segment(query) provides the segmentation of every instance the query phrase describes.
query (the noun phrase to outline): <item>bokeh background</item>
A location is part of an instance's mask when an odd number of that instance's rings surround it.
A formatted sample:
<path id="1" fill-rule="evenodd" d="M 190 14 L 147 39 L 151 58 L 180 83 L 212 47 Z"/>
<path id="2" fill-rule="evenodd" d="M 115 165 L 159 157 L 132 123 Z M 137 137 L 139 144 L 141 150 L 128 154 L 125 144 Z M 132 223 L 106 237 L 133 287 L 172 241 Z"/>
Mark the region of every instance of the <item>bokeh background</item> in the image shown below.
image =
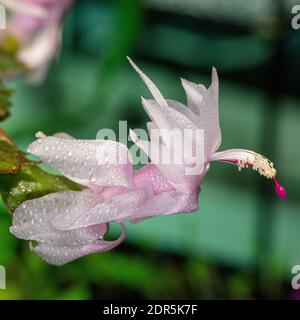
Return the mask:
<path id="1" fill-rule="evenodd" d="M 79 138 L 95 138 L 98 130 L 102 128 L 118 129 L 118 120 L 126 120 L 132 128 L 144 128 L 147 119 L 140 103 L 140 96 L 150 97 L 147 89 L 126 61 L 126 55 L 130 55 L 159 86 L 166 97 L 186 102 L 180 82 L 180 76 L 209 86 L 211 66 L 217 67 L 220 78 L 220 117 L 223 139 L 222 148 L 248 148 L 264 154 L 275 162 L 280 182 L 287 188 L 287 201 L 280 201 L 275 195 L 272 183 L 248 169 L 239 173 L 235 167 L 218 163 L 213 165 L 202 186 L 200 197 L 200 210 L 196 213 L 155 218 L 136 225 L 128 225 L 128 235 L 126 241 L 114 251 L 89 256 L 62 267 L 49 266 L 29 250 L 28 243 L 14 238 L 8 231 L 11 220 L 2 204 L 0 212 L 0 264 L 7 269 L 7 290 L 0 290 L 0 298 L 7 299 L 176 298 L 218 299 L 292 299 L 298 294 L 291 287 L 291 266 L 300 263 L 300 200 L 299 196 L 300 172 L 299 130 L 300 118 L 300 55 L 300 32 L 291 28 L 291 8 L 297 1 L 252 0 L 218 0 L 118 0 L 112 1 L 90 0 L 78 0 L 65 21 L 63 44 L 60 56 L 53 64 L 46 80 L 42 85 L 34 87 L 25 84 L 24 79 L 13 80 L 8 85 L 15 90 L 12 117 L 5 122 L 4 127 L 24 151 L 39 129 L 50 135 L 63 130 Z"/>

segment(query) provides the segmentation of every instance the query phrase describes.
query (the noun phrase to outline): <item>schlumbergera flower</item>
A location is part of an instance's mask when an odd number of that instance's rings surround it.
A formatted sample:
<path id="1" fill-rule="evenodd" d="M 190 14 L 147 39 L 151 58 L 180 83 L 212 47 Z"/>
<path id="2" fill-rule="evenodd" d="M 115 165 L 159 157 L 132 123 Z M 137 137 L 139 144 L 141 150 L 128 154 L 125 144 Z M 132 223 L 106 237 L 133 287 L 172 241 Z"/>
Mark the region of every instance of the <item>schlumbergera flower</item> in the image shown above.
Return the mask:
<path id="1" fill-rule="evenodd" d="M 154 100 L 142 100 L 143 106 L 152 120 L 149 124 L 150 142 L 141 139 L 131 130 L 132 139 L 153 161 L 135 172 L 132 165 L 132 156 L 124 144 L 108 140 L 77 140 L 67 135 L 47 136 L 41 133 L 37 133 L 38 140 L 31 144 L 28 151 L 70 179 L 86 187 L 81 191 L 72 191 L 50 194 L 40 198 L 24 202 L 14 212 L 11 232 L 18 237 L 27 240 L 36 241 L 38 245 L 31 245 L 31 249 L 51 264 L 60 265 L 94 252 L 102 252 L 113 248 L 123 241 L 125 236 L 124 222 L 129 221 L 135 222 L 160 215 L 192 212 L 198 210 L 198 197 L 201 183 L 209 169 L 210 162 L 216 160 L 235 164 L 240 168 L 250 166 L 261 174 L 274 181 L 279 198 L 285 198 L 285 192 L 276 179 L 276 171 L 271 162 L 264 157 L 248 150 L 234 149 L 221 152 L 217 152 L 221 142 L 218 111 L 218 76 L 213 68 L 212 84 L 209 88 L 182 80 L 187 95 L 188 107 L 176 101 L 166 100 L 159 90 L 147 76 L 130 60 L 131 64 L 140 75 L 152 93 Z M 171 151 L 183 142 L 177 139 L 174 129 L 180 132 L 187 130 L 190 134 L 185 142 L 189 149 L 187 154 L 183 154 L 183 162 L 177 163 L 172 157 L 169 163 L 162 162 L 158 156 L 159 150 Z M 120 238 L 114 241 L 105 240 L 109 225 L 114 222 L 122 225 L 122 233 Z M 157 130 L 161 133 L 161 139 L 155 141 L 153 132 Z M 199 140 L 202 144 L 203 154 L 198 153 Z M 204 130 L 203 140 L 197 138 L 198 133 Z"/>
<path id="2" fill-rule="evenodd" d="M 38 82 L 42 80 L 48 69 L 49 64 L 59 51 L 61 39 L 61 33 L 63 18 L 66 12 L 72 4 L 73 0 L 0 0 L 0 3 L 10 10 L 10 15 L 6 31 L 1 41 L 3 42 L 15 39 L 17 43 L 17 56 L 21 62 L 29 68 L 32 72 L 29 78 L 32 82 Z"/>
<path id="3" fill-rule="evenodd" d="M 189 193 L 182 193 L 175 189 L 154 165 L 150 164 L 137 171 L 132 170 L 131 157 L 126 146 L 115 141 L 103 140 L 77 140 L 65 135 L 48 137 L 40 133 L 37 134 L 38 140 L 31 144 L 27 151 L 40 157 L 45 163 L 59 171 L 70 179 L 86 187 L 83 191 L 72 191 L 50 194 L 43 197 L 25 202 L 17 208 L 13 215 L 13 225 L 10 231 L 16 236 L 25 240 L 38 241 L 37 245 L 31 245 L 31 249 L 38 254 L 46 261 L 52 264 L 59 265 L 66 263 L 85 255 L 96 252 L 102 252 L 113 248 L 125 239 L 125 229 L 122 222 L 130 220 L 139 220 L 158 215 L 195 211 L 198 207 L 198 188 Z M 110 222 L 120 222 L 123 230 L 119 239 L 110 242 L 104 239 Z M 116 153 L 119 159 L 127 159 L 123 165 L 115 162 Z M 99 151 L 103 153 L 105 162 L 99 161 Z"/>
<path id="4" fill-rule="evenodd" d="M 140 76 L 147 86 L 153 96 L 154 100 L 147 100 L 142 98 L 142 103 L 152 122 L 148 126 L 150 133 L 150 142 L 139 139 L 135 133 L 131 131 L 132 140 L 151 158 L 152 156 L 151 148 L 159 149 L 151 143 L 151 132 L 152 128 L 157 128 L 165 132 L 170 132 L 172 138 L 172 130 L 177 128 L 194 130 L 198 129 L 202 129 L 204 133 L 203 146 L 204 153 L 202 171 L 198 171 L 202 179 L 208 170 L 210 162 L 215 161 L 225 162 L 237 165 L 238 169 L 251 167 L 261 175 L 273 180 L 275 187 L 275 191 L 280 199 L 286 199 L 286 191 L 279 183 L 276 177 L 276 170 L 272 162 L 264 156 L 253 151 L 241 149 L 231 149 L 219 152 L 217 151 L 221 143 L 221 132 L 219 122 L 219 82 L 217 72 L 213 67 L 212 74 L 212 85 L 207 90 L 203 85 L 198 84 L 182 79 L 182 84 L 186 94 L 188 107 L 176 101 L 165 99 L 160 91 L 154 83 L 128 58 L 130 63 Z M 179 167 L 178 165 L 169 166 L 158 164 L 158 167 L 161 171 L 168 179 L 170 183 L 183 192 L 190 190 L 194 183 L 197 183 L 197 175 L 190 176 L 185 174 L 187 165 Z M 167 148 L 171 145 L 166 144 L 162 132 L 162 143 L 161 148 Z M 189 141 L 190 145 L 195 145 L 196 133 Z M 173 146 L 177 144 L 176 137 L 173 142 Z"/>

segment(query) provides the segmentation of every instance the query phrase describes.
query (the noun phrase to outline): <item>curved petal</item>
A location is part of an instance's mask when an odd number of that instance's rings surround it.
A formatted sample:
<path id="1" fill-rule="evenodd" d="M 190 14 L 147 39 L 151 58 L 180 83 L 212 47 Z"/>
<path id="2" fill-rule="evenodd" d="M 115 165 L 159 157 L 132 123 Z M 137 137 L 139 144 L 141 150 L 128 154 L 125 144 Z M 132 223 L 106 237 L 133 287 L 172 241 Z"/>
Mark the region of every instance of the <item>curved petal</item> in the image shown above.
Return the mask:
<path id="1" fill-rule="evenodd" d="M 164 143 L 172 151 L 175 157 L 184 159 L 186 163 L 194 163 L 197 149 L 195 148 L 200 147 L 199 143 L 200 135 L 199 131 L 193 122 L 189 117 L 193 118 L 192 113 L 187 107 L 181 107 L 180 103 L 169 100 L 171 107 L 167 107 L 167 108 L 159 106 L 155 100 L 143 100 L 143 104 L 146 110 L 153 114 L 152 120 L 155 125 L 148 125 L 148 130 L 150 134 L 151 146 L 158 135 L 161 137 Z M 165 126 L 162 121 L 158 121 L 158 117 L 160 119 L 164 118 Z M 204 152 L 203 141 L 200 145 Z M 190 111 L 191 115 L 187 116 Z"/>
<path id="2" fill-rule="evenodd" d="M 174 129 L 189 129 L 194 130 L 197 128 L 192 119 L 189 118 L 193 116 L 192 115 L 187 107 L 183 108 L 183 105 L 174 101 L 170 100 L 170 107 L 161 106 L 154 100 L 150 100 L 142 99 L 142 103 L 145 109 L 149 115 L 152 121 L 161 129 L 173 130 Z"/>
<path id="3" fill-rule="evenodd" d="M 42 80 L 48 69 L 48 66 L 50 62 L 55 56 L 59 49 L 61 42 L 61 29 L 60 25 L 51 24 L 45 28 L 30 45 L 23 48 L 18 53 L 18 58 L 28 67 L 33 70 L 30 76 L 33 82 L 38 82 Z"/>
<path id="4" fill-rule="evenodd" d="M 168 107 L 168 105 L 165 99 L 158 88 L 137 66 L 128 56 L 127 58 L 129 62 L 137 73 L 138 73 L 148 88 L 152 94 L 154 98 L 160 106 L 163 106 Z"/>
<path id="5" fill-rule="evenodd" d="M 39 237 L 33 237 L 33 239 L 27 239 L 37 241 L 41 243 L 46 243 L 49 245 L 65 247 L 64 246 L 72 247 L 76 247 L 94 243 L 95 241 L 102 240 L 105 235 L 108 231 L 108 224 L 100 224 L 94 225 L 84 228 L 80 228 L 71 230 L 62 231 L 58 230 L 56 232 L 44 234 Z"/>
<path id="6" fill-rule="evenodd" d="M 174 129 L 181 129 L 179 130 L 190 129 L 194 130 L 199 129 L 204 129 L 204 152 L 206 158 L 218 148 L 221 142 L 221 135 L 219 123 L 218 104 L 218 97 L 219 91 L 218 76 L 214 67 L 212 71 L 212 84 L 207 90 L 204 86 L 195 84 L 186 80 L 182 79 L 182 83 L 187 95 L 188 104 L 190 108 L 184 108 L 182 104 L 169 100 L 164 99 L 159 90 L 147 76 L 129 59 L 130 63 L 139 74 L 150 90 L 155 100 L 150 100 L 142 99 L 142 103 L 151 120 L 157 125 L 160 130 L 164 129 L 170 132 Z M 165 145 L 170 147 L 170 143 L 166 134 L 162 132 L 161 135 Z"/>
<path id="7" fill-rule="evenodd" d="M 164 145 L 160 145 L 156 144 L 152 141 L 151 142 L 143 140 L 138 138 L 134 131 L 130 130 L 130 135 L 133 142 L 138 146 L 151 158 L 151 162 L 157 167 L 166 178 L 169 183 L 175 188 L 180 191 L 184 193 L 189 193 L 193 191 L 199 184 L 206 172 L 203 168 L 203 170 L 200 169 L 198 174 L 193 175 L 189 175 L 188 172 L 189 167 L 186 163 L 178 164 L 176 163 L 174 157 L 175 157 L 174 152 Z M 169 163 L 164 163 L 161 160 L 161 154 L 170 155 Z"/>
<path id="8" fill-rule="evenodd" d="M 152 121 L 159 129 L 164 129 L 168 131 L 169 132 L 171 131 L 171 127 L 169 122 L 167 118 L 166 119 L 167 114 L 165 112 L 161 107 L 155 100 L 147 100 L 143 98 L 142 99 L 142 104 L 145 110 Z M 161 132 L 162 138 L 163 140 L 166 145 L 169 145 L 170 143 L 168 139 L 168 136 L 164 135 L 167 133 L 164 131 Z"/>
<path id="9" fill-rule="evenodd" d="M 110 250 L 114 248 L 124 241 L 126 235 L 126 231 L 124 226 L 122 224 L 122 234 L 117 240 L 113 241 L 97 240 L 91 243 L 83 245 L 73 246 L 62 245 L 64 246 L 57 245 L 53 245 L 48 243 L 40 243 L 36 246 L 31 245 L 31 250 L 41 256 L 43 260 L 51 264 L 59 266 L 70 262 L 81 257 L 94 253 L 100 252 L 104 252 Z"/>
<path id="10" fill-rule="evenodd" d="M 132 184 L 132 178 L 133 172 L 131 162 L 131 156 L 126 146 L 118 142 L 106 140 L 84 140 L 70 139 L 55 137 L 40 138 L 29 146 L 28 151 L 38 157 L 47 164 L 60 172 L 74 181 L 90 187 L 97 186 L 115 186 L 130 187 Z"/>
<path id="11" fill-rule="evenodd" d="M 207 94 L 207 90 L 203 85 L 194 83 L 185 79 L 181 79 L 182 85 L 186 93 L 187 98 L 187 102 L 190 109 L 196 115 L 200 116 L 200 107 L 203 103 L 204 98 Z"/>
<path id="12" fill-rule="evenodd" d="M 134 186 L 136 189 L 140 189 L 144 187 L 145 183 L 148 183 L 152 185 L 153 191 L 156 194 L 161 192 L 170 191 L 174 190 L 174 187 L 169 183 L 167 179 L 154 164 L 149 164 L 136 171 L 134 177 Z"/>
<path id="13" fill-rule="evenodd" d="M 195 114 L 199 116 L 195 118 L 197 127 L 204 130 L 205 152 L 206 156 L 207 155 L 211 154 L 218 149 L 221 143 L 221 134 L 219 120 L 219 83 L 217 71 L 214 67 L 212 70 L 212 83 L 210 87 L 206 90 L 204 86 L 195 84 L 186 80 L 182 79 L 182 84 L 185 90 L 187 97 L 188 105 L 195 113 Z"/>
<path id="14" fill-rule="evenodd" d="M 146 184 L 151 184 L 155 194 L 145 202 L 142 208 L 137 212 L 133 221 L 135 222 L 159 215 L 174 214 L 194 211 L 198 209 L 198 196 L 200 189 L 198 185 L 194 187 L 193 191 L 189 193 L 183 193 L 175 189 L 166 179 L 155 165 L 151 164 L 138 170 L 135 175 L 134 182 L 136 188 L 142 188 Z"/>
<path id="15" fill-rule="evenodd" d="M 97 205 L 91 209 L 85 214 L 79 215 L 77 219 L 72 219 L 72 223 L 65 223 L 66 219 L 62 220 L 58 218 L 52 221 L 56 228 L 64 230 L 68 229 L 70 230 L 78 228 L 81 228 L 101 223 L 114 222 L 119 222 L 129 220 L 133 217 L 140 211 L 144 204 L 147 199 L 151 198 L 153 192 L 150 188 L 146 187 L 144 189 L 138 190 L 123 193 L 102 201 Z M 70 215 L 66 215 L 66 216 L 70 217 Z"/>
<path id="16" fill-rule="evenodd" d="M 196 114 L 189 108 L 185 105 L 177 101 L 168 99 L 167 101 L 170 108 L 172 108 L 178 112 L 178 113 L 182 114 L 187 118 L 188 118 L 196 127 L 199 122 L 199 118 L 197 114 Z"/>
<path id="17" fill-rule="evenodd" d="M 31 200 L 25 202 L 16 209 L 13 216 L 13 224 L 10 230 L 16 237 L 27 240 L 39 240 L 46 235 L 55 234 L 57 230 L 53 225 L 52 221 L 58 217 L 62 223 L 66 222 L 62 219 L 66 216 L 76 219 L 81 215 L 85 215 L 92 207 L 96 206 L 99 201 L 99 195 L 93 193 L 88 191 L 70 191 L 66 192 L 62 192 L 50 194 L 40 198 Z"/>
<path id="18" fill-rule="evenodd" d="M 166 179 L 154 165 L 150 165 L 137 171 L 134 178 L 134 191 L 128 192 L 128 191 L 118 195 L 113 195 L 102 201 L 92 208 L 85 214 L 79 215 L 77 220 L 73 219 L 72 223 L 64 224 L 68 219 L 61 220 L 59 217 L 52 221 L 56 228 L 64 230 L 71 229 L 82 228 L 94 225 L 98 223 L 105 223 L 114 221 L 121 222 L 131 220 L 135 221 L 159 215 L 172 214 L 195 211 L 198 207 L 198 203 L 199 183 L 193 187 L 193 191 L 189 193 L 182 193 L 169 184 Z"/>
<path id="19" fill-rule="evenodd" d="M 135 216 L 132 222 L 136 223 L 142 220 L 160 215 L 164 215 L 184 213 L 188 213 L 193 212 L 198 210 L 198 196 L 200 189 L 198 188 L 194 192 L 190 193 L 182 193 L 176 190 L 163 192 L 159 193 L 152 198 L 147 201 L 139 212 Z"/>

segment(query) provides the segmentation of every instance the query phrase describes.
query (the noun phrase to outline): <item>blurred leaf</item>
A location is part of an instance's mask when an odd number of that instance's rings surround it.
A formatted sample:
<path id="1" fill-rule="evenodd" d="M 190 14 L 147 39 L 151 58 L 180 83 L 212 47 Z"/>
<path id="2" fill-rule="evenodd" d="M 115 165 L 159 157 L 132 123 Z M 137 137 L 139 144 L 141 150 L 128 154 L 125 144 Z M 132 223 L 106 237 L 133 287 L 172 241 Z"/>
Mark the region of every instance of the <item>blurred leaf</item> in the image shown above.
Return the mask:
<path id="1" fill-rule="evenodd" d="M 11 91 L 5 87 L 3 83 L 0 82 L 0 121 L 4 120 L 10 114 L 9 110 L 11 105 L 10 100 Z"/>
<path id="2" fill-rule="evenodd" d="M 0 52 L 0 79 L 2 79 L 5 77 L 10 76 L 14 74 L 26 71 L 27 69 L 15 56 L 14 54 L 9 54 L 5 52 L 1 51 Z"/>
<path id="3" fill-rule="evenodd" d="M 11 213 L 22 203 L 27 200 L 38 198 L 50 193 L 72 190 L 81 190 L 80 186 L 64 177 L 50 174 L 44 171 L 36 165 L 32 164 L 26 164 L 21 166 L 21 168 L 19 172 L 15 174 L 2 174 L 0 182 L 0 192 L 3 200 Z"/>
<path id="4" fill-rule="evenodd" d="M 15 174 L 16 173 L 20 170 L 21 165 L 25 163 L 32 163 L 32 162 L 26 159 L 25 154 L 17 149 L 16 146 L 4 139 L 8 139 L 7 136 L 2 137 L 1 134 L 2 131 L 0 131 L 0 174 L 9 173 Z"/>
<path id="5" fill-rule="evenodd" d="M 21 73 L 27 70 L 27 69 L 16 57 L 15 53 L 17 49 L 16 44 L 14 40 L 10 39 L 10 37 L 5 37 L 1 45 L 0 52 L 0 80 L 2 80 L 13 75 Z M 11 104 L 10 101 L 11 91 L 4 86 L 3 82 L 0 82 L 0 121 L 5 119 L 9 114 L 9 109 Z"/>
<path id="6" fill-rule="evenodd" d="M 228 278 L 228 287 L 229 293 L 232 299 L 251 299 L 251 292 L 253 289 L 253 279 L 250 279 L 242 273 L 238 273 Z"/>
<path id="7" fill-rule="evenodd" d="M 18 242 L 16 238 L 10 234 L 9 229 L 9 228 L 11 224 L 11 219 L 7 213 L 8 213 L 2 202 L 0 200 L 0 264 L 3 265 L 8 265 L 13 258 L 14 260 L 16 253 L 17 255 L 17 248 Z"/>
<path id="8" fill-rule="evenodd" d="M 61 300 L 85 300 L 90 299 L 88 289 L 84 282 L 67 289 L 63 291 L 59 290 L 59 291 L 57 294 L 56 299 Z"/>

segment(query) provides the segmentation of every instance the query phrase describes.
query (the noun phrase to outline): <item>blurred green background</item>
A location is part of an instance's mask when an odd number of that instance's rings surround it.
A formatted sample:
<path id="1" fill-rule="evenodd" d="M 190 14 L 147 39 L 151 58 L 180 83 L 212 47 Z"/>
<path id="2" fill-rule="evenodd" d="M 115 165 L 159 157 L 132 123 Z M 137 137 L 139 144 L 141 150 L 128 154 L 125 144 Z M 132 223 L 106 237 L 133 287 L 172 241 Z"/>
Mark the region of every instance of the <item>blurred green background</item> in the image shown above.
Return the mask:
<path id="1" fill-rule="evenodd" d="M 0 298 L 9 299 L 174 298 L 227 299 L 292 298 L 295 294 L 290 286 L 292 265 L 300 264 L 299 232 L 300 228 L 300 201 L 299 197 L 300 169 L 299 131 L 300 115 L 300 83 L 300 31 L 293 30 L 290 23 L 292 6 L 296 1 L 257 0 L 253 1 L 233 0 L 224 1 L 208 0 L 118 0 L 112 1 L 90 0 L 78 0 L 65 21 L 62 53 L 53 64 L 45 82 L 37 87 L 30 87 L 21 79 L 9 82 L 9 86 L 15 90 L 12 117 L 5 122 L 4 127 L 23 150 L 34 140 L 34 135 L 39 129 L 49 135 L 63 130 L 79 138 L 95 138 L 98 130 L 102 128 L 118 129 L 118 120 L 127 120 L 130 128 L 145 127 L 146 117 L 140 103 L 140 96 L 151 97 L 144 85 L 126 61 L 127 54 L 155 81 L 166 97 L 186 102 L 180 82 L 180 77 L 209 85 L 211 66 L 217 67 L 220 78 L 220 117 L 223 140 L 221 148 L 246 148 L 262 153 L 274 161 L 280 182 L 287 188 L 287 201 L 280 201 L 275 195 L 272 183 L 248 169 L 239 173 L 235 167 L 219 163 L 213 165 L 202 186 L 199 202 L 201 208 L 197 213 L 154 218 L 135 225 L 128 224 L 128 235 L 126 241 L 114 251 L 89 256 L 62 267 L 49 266 L 29 250 L 27 243 L 13 237 L 8 231 L 11 220 L 2 204 L 0 214 L 0 264 L 7 269 L 7 290 L 0 290 Z"/>

